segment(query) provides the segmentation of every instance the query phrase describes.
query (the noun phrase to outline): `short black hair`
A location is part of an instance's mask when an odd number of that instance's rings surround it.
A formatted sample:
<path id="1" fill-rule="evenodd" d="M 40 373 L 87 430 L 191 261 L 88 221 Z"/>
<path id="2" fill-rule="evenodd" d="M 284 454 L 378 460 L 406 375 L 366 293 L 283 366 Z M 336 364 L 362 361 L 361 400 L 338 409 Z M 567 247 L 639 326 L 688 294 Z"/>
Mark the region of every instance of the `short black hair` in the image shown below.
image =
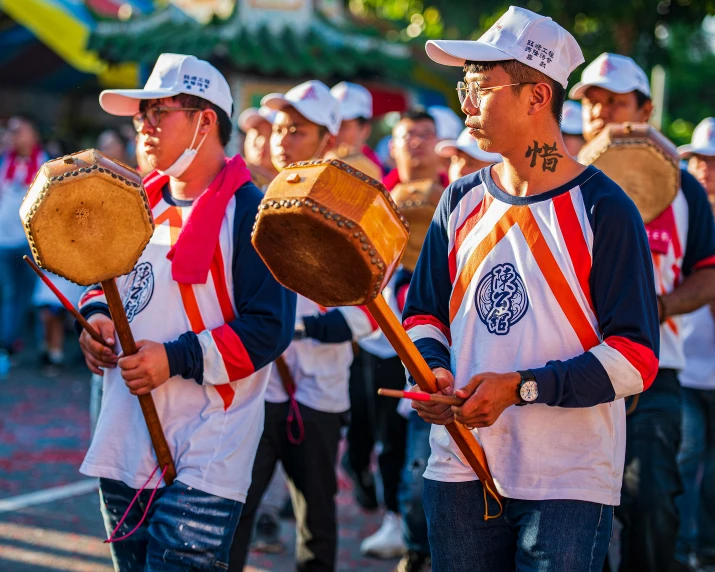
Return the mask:
<path id="1" fill-rule="evenodd" d="M 366 125 L 370 125 L 372 120 L 365 117 L 360 116 L 354 119 L 358 120 L 358 124 L 362 127 Z"/>
<path id="2" fill-rule="evenodd" d="M 638 90 L 635 90 L 634 92 L 636 96 L 638 109 L 641 109 L 647 102 L 651 101 L 651 98 L 642 92 Z"/>
<path id="3" fill-rule="evenodd" d="M 183 107 L 190 107 L 197 108 L 202 110 L 209 109 L 213 110 L 217 116 L 217 121 L 220 143 L 225 147 L 230 140 L 233 128 L 230 118 L 226 112 L 221 108 L 209 101 L 194 95 L 186 94 L 179 94 L 168 99 L 178 102 Z M 142 100 L 140 104 L 140 111 L 144 111 L 148 104 L 148 100 Z M 185 112 L 188 114 L 193 114 L 197 112 Z"/>
<path id="4" fill-rule="evenodd" d="M 551 87 L 552 93 L 551 111 L 554 117 L 560 125 L 562 117 L 563 108 L 566 97 L 566 90 L 560 83 L 541 72 L 516 60 L 505 60 L 490 62 L 466 61 L 464 67 L 464 73 L 482 73 L 492 70 L 498 66 L 502 67 L 513 82 L 518 83 L 546 83 Z M 518 85 L 510 87 L 517 94 L 521 92 L 523 85 Z"/>
<path id="5" fill-rule="evenodd" d="M 19 112 L 11 115 L 9 119 L 18 119 L 27 124 L 31 126 L 35 133 L 39 138 L 40 132 L 39 123 L 36 117 L 28 113 L 24 112 Z"/>
<path id="6" fill-rule="evenodd" d="M 417 107 L 405 111 L 401 113 L 399 121 L 406 120 L 419 121 L 426 120 L 436 124 L 434 117 L 430 114 L 423 108 Z"/>

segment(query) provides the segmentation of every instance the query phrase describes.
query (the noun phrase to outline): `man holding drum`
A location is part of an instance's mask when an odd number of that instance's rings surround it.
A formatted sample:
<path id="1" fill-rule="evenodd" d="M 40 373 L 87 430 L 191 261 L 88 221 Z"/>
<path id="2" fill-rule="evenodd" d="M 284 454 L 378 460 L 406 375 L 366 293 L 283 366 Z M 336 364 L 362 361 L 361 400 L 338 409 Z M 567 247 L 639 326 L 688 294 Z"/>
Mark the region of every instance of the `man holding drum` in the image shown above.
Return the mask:
<path id="1" fill-rule="evenodd" d="M 715 300 L 715 229 L 708 200 L 702 188 L 688 171 L 681 170 L 681 187 L 673 201 L 664 212 L 646 226 L 654 271 L 660 323 L 660 361 L 658 373 L 650 389 L 641 396 L 633 413 L 628 416 L 625 471 L 621 505 L 615 513 L 624 526 L 622 536 L 622 570 L 669 570 L 674 554 L 679 518 L 674 499 L 683 491 L 676 458 L 681 440 L 681 389 L 677 373 L 685 366 L 681 316 Z M 582 101 L 585 139 L 591 142 L 608 124 L 647 121 L 653 109 L 647 75 L 631 58 L 605 52 L 585 68 L 580 82 L 571 89 L 571 97 Z"/>
<path id="2" fill-rule="evenodd" d="M 445 191 L 427 236 L 408 295 L 404 325 L 435 373 L 441 393 L 467 399 L 461 407 L 413 401 L 413 407 L 433 426 L 430 437 L 431 454 L 425 476 L 424 501 L 434 572 L 540 570 L 572 572 L 602 570 L 610 537 L 613 507 L 619 503 L 625 441 L 625 408 L 621 398 L 644 391 L 656 376 L 658 351 L 657 308 L 646 234 L 638 211 L 622 190 L 594 167 L 583 167 L 565 152 L 559 122 L 569 74 L 584 60 L 575 39 L 549 18 L 513 6 L 477 41 L 429 41 L 426 53 L 440 64 L 464 67 L 464 81 L 457 84 L 467 125 L 483 150 L 502 154 L 504 161 L 456 181 Z M 485 517 L 486 492 L 441 424 L 459 421 L 479 434 L 504 510 L 491 500 Z"/>
<path id="3" fill-rule="evenodd" d="M 144 151 L 154 171 L 144 181 L 155 224 L 154 236 L 131 273 L 117 282 L 139 352 L 123 358 L 115 344 L 116 335 L 101 287 L 90 287 L 81 300 L 81 311 L 114 350 L 100 345 L 84 331 L 79 339 L 89 369 L 104 376 L 103 404 L 93 440 L 81 469 L 84 474 L 99 477 L 102 512 L 108 534 L 125 537 L 111 544 L 114 567 L 122 572 L 152 570 L 218 570 L 227 568 L 229 546 L 247 494 L 263 418 L 263 398 L 270 371 L 269 364 L 289 345 L 295 313 L 295 295 L 278 285 L 255 251 L 249 238 L 261 196 L 240 156 L 228 159 L 223 151 L 231 132 L 232 99 L 227 81 L 213 66 L 190 55 L 161 54 L 144 90 L 105 90 L 100 96 L 101 107 L 113 115 L 132 116 Z M 151 392 L 177 469 L 176 482 L 163 488 L 136 396 Z"/>
<path id="4" fill-rule="evenodd" d="M 373 332 L 377 325 L 367 311 L 356 306 L 327 310 L 303 296 L 298 296 L 294 340 L 277 362 L 271 374 L 265 396 L 265 421 L 252 474 L 252 481 L 231 549 L 229 571 L 239 571 L 244 569 L 257 508 L 270 482 L 278 461 L 282 463 L 288 482 L 296 518 L 297 544 L 296 548 L 297 570 L 331 572 L 336 566 L 337 544 L 337 520 L 335 498 L 337 492 L 336 461 L 344 415 L 350 407 L 348 395 L 348 375 L 353 356 L 351 341 Z M 274 165 L 280 170 L 292 163 L 322 159 L 334 146 L 341 121 L 338 101 L 321 81 L 311 80 L 293 88 L 285 94 L 269 94 L 262 99 L 262 105 L 277 111 L 271 138 L 271 152 Z"/>

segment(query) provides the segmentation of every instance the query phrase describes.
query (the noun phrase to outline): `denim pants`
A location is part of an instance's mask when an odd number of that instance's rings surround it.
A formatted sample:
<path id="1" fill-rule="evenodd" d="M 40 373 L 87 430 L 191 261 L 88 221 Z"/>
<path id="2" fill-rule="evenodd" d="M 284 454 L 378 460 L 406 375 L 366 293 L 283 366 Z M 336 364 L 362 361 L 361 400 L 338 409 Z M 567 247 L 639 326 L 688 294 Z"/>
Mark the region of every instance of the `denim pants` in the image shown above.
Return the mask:
<path id="1" fill-rule="evenodd" d="M 715 492 L 712 487 L 715 482 L 715 390 L 692 389 L 683 387 L 682 392 L 683 417 L 682 428 L 682 442 L 678 460 L 685 493 L 677 499 L 681 517 L 681 523 L 677 542 L 676 557 L 684 563 L 692 552 L 702 559 L 712 560 L 715 556 Z"/>
<path id="2" fill-rule="evenodd" d="M 19 248 L 0 248 L 0 349 L 9 350 L 20 337 L 23 329 L 23 322 L 31 301 L 37 277 L 29 266 L 21 259 L 24 254 L 31 255 L 28 246 Z"/>
<path id="3" fill-rule="evenodd" d="M 422 502 L 424 480 L 423 476 L 430 454 L 429 436 L 431 425 L 420 418 L 416 412 L 412 411 L 408 420 L 406 457 L 400 481 L 399 500 L 400 512 L 403 518 L 402 522 L 405 544 L 409 550 L 425 554 L 430 554 L 426 517 Z"/>
<path id="4" fill-rule="evenodd" d="M 679 518 L 675 500 L 683 492 L 677 461 L 677 456 L 681 439 L 681 387 L 675 370 L 661 368 L 650 388 L 639 396 L 637 407 L 626 420 L 626 451 L 623 483 L 620 506 L 616 507 L 615 514 L 623 526 L 621 537 L 621 571 L 626 572 L 668 572 L 674 557 L 676 540 L 679 526 Z"/>
<path id="5" fill-rule="evenodd" d="M 176 480 L 172 485 L 157 490 L 144 523 L 133 535 L 126 539 L 109 544 L 115 570 L 120 572 L 221 571 L 228 570 L 228 557 L 230 544 L 242 510 L 242 503 L 201 492 Z M 108 537 L 122 517 L 137 491 L 119 481 L 101 478 L 100 483 L 101 510 Z M 139 496 L 116 535 L 120 537 L 134 529 L 144 513 L 152 490 L 146 488 Z"/>
<path id="6" fill-rule="evenodd" d="M 589 572 L 601 572 L 604 563 L 610 539 L 613 517 L 613 507 L 584 501 L 568 500 L 552 500 L 532 501 L 504 498 L 502 516 L 484 521 L 484 489 L 479 481 L 457 482 L 441 482 L 424 479 L 424 504 L 428 524 L 433 572 Z M 498 513 L 498 506 L 492 498 L 488 497 L 490 515 Z"/>

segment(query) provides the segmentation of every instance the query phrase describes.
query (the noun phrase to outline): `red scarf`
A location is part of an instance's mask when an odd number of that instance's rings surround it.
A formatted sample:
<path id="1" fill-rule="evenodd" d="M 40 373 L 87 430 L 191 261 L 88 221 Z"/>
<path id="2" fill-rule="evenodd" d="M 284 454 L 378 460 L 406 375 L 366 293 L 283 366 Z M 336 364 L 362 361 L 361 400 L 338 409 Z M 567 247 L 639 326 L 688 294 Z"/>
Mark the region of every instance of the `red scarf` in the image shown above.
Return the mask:
<path id="1" fill-rule="evenodd" d="M 26 163 L 26 169 L 25 184 L 29 186 L 33 180 L 40 167 L 39 161 L 40 163 L 41 148 L 36 146 L 33 149 L 29 157 L 25 159 Z M 17 166 L 20 161 L 16 151 L 12 151 L 7 154 L 8 165 L 5 174 L 5 181 L 9 182 L 14 180 Z"/>
<path id="2" fill-rule="evenodd" d="M 167 258 L 172 261 L 172 276 L 175 281 L 187 284 L 206 284 L 210 267 L 218 241 L 222 222 L 228 203 L 238 189 L 251 180 L 251 175 L 242 158 L 237 154 L 234 158 L 226 158 L 226 166 L 222 169 L 209 186 L 193 203 L 193 207 L 188 219 L 183 226 L 176 243 L 167 254 Z M 144 184 L 152 209 L 162 197 L 162 189 L 169 181 L 169 177 L 154 171 L 144 178 Z"/>

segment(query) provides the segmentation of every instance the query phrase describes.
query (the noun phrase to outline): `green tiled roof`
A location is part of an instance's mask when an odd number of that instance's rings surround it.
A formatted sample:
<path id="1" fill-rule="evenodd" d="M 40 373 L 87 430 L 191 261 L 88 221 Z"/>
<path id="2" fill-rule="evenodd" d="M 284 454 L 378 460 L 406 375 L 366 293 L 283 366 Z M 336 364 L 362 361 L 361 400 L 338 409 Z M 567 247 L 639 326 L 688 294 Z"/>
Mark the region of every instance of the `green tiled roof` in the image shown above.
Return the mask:
<path id="1" fill-rule="evenodd" d="M 252 30 L 243 26 L 235 15 L 227 21 L 202 25 L 172 6 L 148 16 L 124 22 L 110 21 L 100 22 L 90 37 L 88 49 L 98 52 L 101 58 L 111 63 L 122 62 L 136 62 L 152 66 L 160 53 L 166 52 L 191 54 L 203 59 L 218 57 L 229 61 L 237 70 L 270 76 L 309 76 L 317 78 L 335 76 L 349 77 L 361 74 L 372 74 L 397 80 L 410 78 L 412 70 L 411 49 L 404 44 L 388 42 L 372 30 L 364 31 L 349 25 L 341 27 L 317 15 L 304 33 L 287 27 L 275 33 L 264 26 Z"/>

